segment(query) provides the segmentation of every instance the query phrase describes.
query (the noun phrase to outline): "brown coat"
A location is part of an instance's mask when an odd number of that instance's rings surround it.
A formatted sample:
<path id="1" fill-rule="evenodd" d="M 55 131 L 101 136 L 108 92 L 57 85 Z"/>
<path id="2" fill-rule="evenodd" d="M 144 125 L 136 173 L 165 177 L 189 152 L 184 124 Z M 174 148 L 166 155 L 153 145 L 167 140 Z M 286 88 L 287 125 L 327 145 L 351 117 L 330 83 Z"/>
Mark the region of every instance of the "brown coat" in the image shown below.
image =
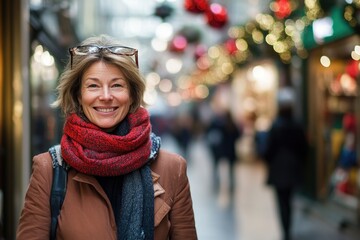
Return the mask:
<path id="1" fill-rule="evenodd" d="M 186 172 L 186 162 L 181 156 L 161 150 L 158 158 L 151 166 L 154 189 L 154 240 L 171 239 L 188 240 L 197 239 L 189 184 Z M 116 224 L 110 201 L 100 185 L 94 177 L 80 173 L 73 169 L 69 169 L 67 191 L 59 218 L 57 234 L 57 239 L 74 239 L 78 240 L 105 239 L 109 240 L 116 239 Z M 33 170 L 26 196 L 17 231 L 17 239 L 49 239 L 50 223 L 50 206 L 49 202 L 52 180 L 52 165 L 49 153 L 42 153 L 33 158 Z"/>

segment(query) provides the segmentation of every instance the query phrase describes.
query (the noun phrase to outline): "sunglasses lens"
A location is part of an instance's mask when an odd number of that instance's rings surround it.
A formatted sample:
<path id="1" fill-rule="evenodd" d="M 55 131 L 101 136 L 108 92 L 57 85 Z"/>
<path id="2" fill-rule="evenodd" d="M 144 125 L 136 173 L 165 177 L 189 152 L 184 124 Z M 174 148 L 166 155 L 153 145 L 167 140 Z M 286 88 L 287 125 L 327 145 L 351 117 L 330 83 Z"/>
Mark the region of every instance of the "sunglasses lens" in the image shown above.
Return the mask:
<path id="1" fill-rule="evenodd" d="M 105 46 L 105 47 L 93 45 L 86 45 L 82 46 L 79 46 L 72 48 L 69 49 L 71 54 L 71 64 L 72 66 L 73 57 L 74 55 L 83 56 L 91 54 L 99 53 L 99 52 L 103 51 L 118 55 L 133 56 L 135 55 L 134 59 L 133 59 L 137 66 L 138 66 L 138 61 L 137 50 L 129 47 L 119 46 Z"/>
<path id="2" fill-rule="evenodd" d="M 78 55 L 85 55 L 99 52 L 100 49 L 96 46 L 79 46 L 75 48 L 74 47 L 75 54 Z"/>
<path id="3" fill-rule="evenodd" d="M 117 54 L 131 55 L 135 54 L 135 50 L 134 49 L 121 47 L 113 46 L 115 47 L 108 47 L 108 48 L 112 53 Z"/>

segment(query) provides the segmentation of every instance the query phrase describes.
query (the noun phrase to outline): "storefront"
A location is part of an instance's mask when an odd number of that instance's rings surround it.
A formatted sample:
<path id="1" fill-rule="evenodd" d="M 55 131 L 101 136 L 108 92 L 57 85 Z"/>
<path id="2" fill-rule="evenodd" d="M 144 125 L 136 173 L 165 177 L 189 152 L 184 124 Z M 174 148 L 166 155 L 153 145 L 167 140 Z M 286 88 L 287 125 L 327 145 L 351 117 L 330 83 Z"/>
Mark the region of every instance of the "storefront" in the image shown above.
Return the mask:
<path id="1" fill-rule="evenodd" d="M 343 8 L 335 8 L 329 16 L 315 21 L 303 34 L 305 45 L 309 50 L 309 57 L 307 61 L 307 68 L 308 120 L 309 132 L 313 133 L 310 140 L 314 151 L 312 157 L 315 176 L 314 181 L 315 186 L 314 193 L 316 199 L 342 209 L 342 216 L 337 216 L 340 225 L 345 222 L 359 224 L 359 205 L 360 201 L 359 194 L 360 185 L 359 154 L 359 133 L 360 111 L 359 99 L 360 88 L 359 82 L 360 38 L 353 28 L 347 24 L 343 17 Z"/>
<path id="2" fill-rule="evenodd" d="M 15 239 L 15 232 L 22 204 L 19 200 L 24 198 L 24 193 L 27 187 L 31 168 L 30 163 L 29 138 L 30 136 L 29 131 L 30 127 L 29 114 L 28 72 L 26 67 L 28 64 L 28 26 L 26 16 L 28 16 L 27 11 L 27 1 L 13 0 L 15 1 L 1 1 L 0 6 L 0 69 L 0 239 Z"/>
<path id="3" fill-rule="evenodd" d="M 62 131 L 62 119 L 60 111 L 51 107 L 56 98 L 56 94 L 54 90 L 56 87 L 59 75 L 64 66 L 65 59 L 67 58 L 67 47 L 74 43 L 74 35 L 60 29 L 72 29 L 67 25 L 70 21 L 65 21 L 63 15 L 64 10 L 60 8 L 55 13 L 34 4 L 30 6 L 30 43 L 29 76 L 29 87 L 31 103 L 30 107 L 31 131 L 30 148 L 31 152 L 31 156 L 44 152 L 57 142 L 59 142 Z M 55 22 L 64 27 L 53 27 Z M 55 28 L 50 31 L 51 27 Z"/>
<path id="4" fill-rule="evenodd" d="M 276 97 L 280 83 L 281 70 L 274 60 L 267 58 L 262 58 L 254 61 L 238 69 L 234 72 L 231 87 L 231 94 L 227 94 L 227 96 L 233 96 L 227 105 L 231 106 L 233 113 L 243 126 L 243 134 L 241 140 L 238 144 L 238 154 L 242 162 L 243 161 L 256 161 L 259 156 L 257 152 L 255 141 L 255 134 L 267 133 L 276 115 L 277 107 Z"/>
<path id="5" fill-rule="evenodd" d="M 233 108 L 236 116 L 239 116 L 247 122 L 251 119 L 255 120 L 254 125 L 255 123 L 254 129 L 267 131 L 276 113 L 276 95 L 279 85 L 280 69 L 272 59 L 264 59 L 255 61 L 248 65 L 238 69 L 233 76 L 232 86 L 234 99 L 232 99 Z M 254 117 L 250 116 L 254 115 Z"/>
<path id="6" fill-rule="evenodd" d="M 53 127 L 58 122 L 54 121 L 55 113 L 47 106 L 55 99 L 53 91 L 62 61 L 66 58 L 67 50 L 66 46 L 74 43 L 77 39 L 72 39 L 68 21 L 60 7 L 55 15 L 52 10 L 47 12 L 39 8 L 36 10 L 28 1 L 14 0 L 12 1 L 1 1 L 0 6 L 0 46 L 0 168 L 0 239 L 15 239 L 15 233 L 23 203 L 25 193 L 28 186 L 31 169 L 31 162 L 33 154 L 48 148 L 58 136 L 57 132 L 45 130 L 54 129 L 61 131 L 62 127 Z M 48 32 L 54 33 L 54 23 L 58 19 L 61 27 L 56 37 Z M 36 121 L 41 118 L 43 122 Z"/>

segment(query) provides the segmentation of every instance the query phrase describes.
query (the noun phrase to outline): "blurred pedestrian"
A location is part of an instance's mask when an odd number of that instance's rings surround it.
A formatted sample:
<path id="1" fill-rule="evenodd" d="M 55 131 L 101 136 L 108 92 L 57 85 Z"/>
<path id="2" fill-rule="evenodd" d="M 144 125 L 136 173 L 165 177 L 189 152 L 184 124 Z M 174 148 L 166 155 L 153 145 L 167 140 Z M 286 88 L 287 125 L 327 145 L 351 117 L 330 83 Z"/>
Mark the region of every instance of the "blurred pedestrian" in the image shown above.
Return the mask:
<path id="1" fill-rule="evenodd" d="M 189 184 L 186 172 L 186 162 L 183 157 L 160 149 L 160 138 L 153 134 L 148 112 L 143 106 L 143 98 L 145 84 L 138 68 L 138 50 L 120 45 L 117 41 L 107 36 L 87 38 L 81 45 L 70 49 L 70 61 L 60 78 L 59 95 L 55 105 L 62 109 L 66 117 L 61 144 L 62 164 L 69 165 L 66 195 L 59 215 L 56 234 L 56 239 L 197 239 Z M 50 199 L 53 178 L 53 169 L 51 155 L 47 152 L 33 157 L 33 170 L 26 196 L 17 231 L 17 239 L 50 239 L 51 214 Z"/>
<path id="2" fill-rule="evenodd" d="M 283 233 L 283 239 L 287 240 L 291 239 L 291 234 L 292 206 L 293 196 L 296 188 L 301 184 L 302 178 L 302 171 L 305 164 L 307 149 L 307 142 L 303 126 L 293 118 L 293 110 L 294 98 L 292 90 L 287 88 L 279 90 L 278 101 L 278 113 L 277 117 L 273 123 L 267 136 L 267 143 L 264 157 L 268 165 L 268 177 L 267 182 L 275 188 L 276 197 Z"/>
<path id="3" fill-rule="evenodd" d="M 235 186 L 235 164 L 237 160 L 236 142 L 241 136 L 242 132 L 240 127 L 235 123 L 229 110 L 225 110 L 224 112 L 219 113 L 215 114 L 215 115 L 211 121 L 207 131 L 207 141 L 213 156 L 214 162 L 214 173 L 213 171 L 214 179 L 214 186 L 215 190 L 219 189 L 220 185 L 219 164 L 221 160 L 229 162 L 229 186 L 231 194 L 234 190 Z"/>
<path id="4" fill-rule="evenodd" d="M 184 157 L 188 160 L 191 159 L 187 157 L 188 155 L 188 148 L 192 140 L 192 135 L 193 129 L 192 131 L 193 125 L 193 120 L 190 114 L 188 113 L 182 113 L 177 116 L 176 116 L 172 122 L 173 126 L 172 129 L 172 133 L 178 144 L 181 150 L 181 155 L 186 156 Z"/>

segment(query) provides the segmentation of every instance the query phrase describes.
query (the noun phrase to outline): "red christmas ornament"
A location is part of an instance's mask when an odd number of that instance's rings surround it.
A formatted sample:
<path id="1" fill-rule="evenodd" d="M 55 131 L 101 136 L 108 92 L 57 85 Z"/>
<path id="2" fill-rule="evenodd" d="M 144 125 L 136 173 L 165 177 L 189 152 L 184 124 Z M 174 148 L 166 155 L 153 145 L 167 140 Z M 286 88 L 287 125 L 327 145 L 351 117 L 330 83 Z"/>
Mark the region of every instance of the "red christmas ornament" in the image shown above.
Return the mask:
<path id="1" fill-rule="evenodd" d="M 226 8 L 221 5 L 217 3 L 212 3 L 209 8 L 205 13 L 205 17 L 208 24 L 212 27 L 217 28 L 221 28 L 228 23 L 228 14 Z"/>
<path id="2" fill-rule="evenodd" d="M 179 52 L 177 53 L 183 52 L 186 48 L 188 44 L 188 43 L 185 37 L 181 35 L 178 35 L 173 38 L 170 45 L 170 50 L 174 52 Z"/>
<path id="3" fill-rule="evenodd" d="M 198 44 L 195 49 L 194 56 L 197 61 L 200 57 L 201 57 L 205 55 L 207 51 L 207 47 L 206 46 L 202 44 Z"/>
<path id="4" fill-rule="evenodd" d="M 359 73 L 360 71 L 360 61 L 352 60 L 347 64 L 346 69 L 346 73 L 348 73 L 351 77 L 355 79 Z"/>
<path id="5" fill-rule="evenodd" d="M 184 3 L 184 7 L 186 11 L 193 13 L 204 13 L 209 7 L 208 1 L 206 0 L 185 0 Z"/>
<path id="6" fill-rule="evenodd" d="M 356 128 L 356 119 L 355 115 L 351 113 L 348 113 L 344 115 L 343 120 L 343 126 L 344 130 L 352 132 L 355 132 Z"/>
<path id="7" fill-rule="evenodd" d="M 228 39 L 225 43 L 225 46 L 227 50 L 231 55 L 236 53 L 238 50 L 237 46 L 236 45 L 236 40 L 232 38 Z"/>
<path id="8" fill-rule="evenodd" d="M 290 0 L 276 0 L 273 4 L 275 15 L 278 19 L 283 19 L 287 17 L 291 14 L 292 10 L 291 9 L 291 5 L 289 1 Z"/>

